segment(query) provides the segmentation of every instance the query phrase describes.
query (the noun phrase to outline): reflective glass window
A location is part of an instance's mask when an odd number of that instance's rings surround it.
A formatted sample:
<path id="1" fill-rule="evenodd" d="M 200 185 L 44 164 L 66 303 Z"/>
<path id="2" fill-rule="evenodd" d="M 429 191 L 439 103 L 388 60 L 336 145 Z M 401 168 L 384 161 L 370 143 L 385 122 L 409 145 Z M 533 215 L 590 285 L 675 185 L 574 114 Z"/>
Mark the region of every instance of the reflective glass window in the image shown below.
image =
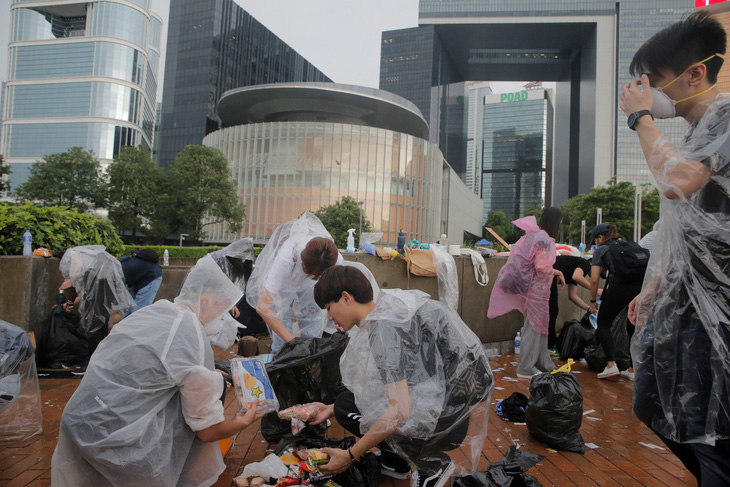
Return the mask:
<path id="1" fill-rule="evenodd" d="M 89 20 L 88 25 L 89 31 L 89 35 L 96 36 L 106 36 L 115 37 L 129 41 L 144 47 L 146 46 L 147 18 L 145 14 L 133 8 L 121 4 L 105 2 L 92 3 L 89 9 Z"/>
<path id="2" fill-rule="evenodd" d="M 161 41 L 161 37 L 162 25 L 159 19 L 152 17 L 150 19 L 150 25 L 149 46 L 156 49 L 160 50 Z"/>
<path id="3" fill-rule="evenodd" d="M 79 15 L 75 10 L 69 10 L 67 17 L 60 13 L 55 13 L 27 8 L 12 9 L 11 28 L 11 41 L 47 40 L 61 38 L 84 36 L 86 31 L 86 14 Z"/>
<path id="4" fill-rule="evenodd" d="M 24 46 L 11 47 L 11 61 L 8 76 L 9 80 L 18 79 L 48 78 L 55 77 L 85 77 L 91 75 L 93 71 L 94 53 L 94 44 L 83 42 L 78 43 L 74 42 L 70 43 L 65 42 L 56 44 Z"/>

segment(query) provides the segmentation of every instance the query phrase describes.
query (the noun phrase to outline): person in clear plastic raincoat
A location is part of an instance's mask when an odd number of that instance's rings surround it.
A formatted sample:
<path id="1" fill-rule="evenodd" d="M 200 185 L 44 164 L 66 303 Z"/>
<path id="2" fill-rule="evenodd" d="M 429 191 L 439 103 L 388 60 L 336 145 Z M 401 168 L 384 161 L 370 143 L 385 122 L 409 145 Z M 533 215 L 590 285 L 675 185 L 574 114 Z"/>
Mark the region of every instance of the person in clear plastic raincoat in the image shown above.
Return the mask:
<path id="1" fill-rule="evenodd" d="M 124 276 L 121 264 L 100 245 L 75 246 L 65 251 L 60 263 L 59 268 L 65 280 L 62 289 L 70 283 L 78 294 L 80 299 L 79 312 L 81 317 L 79 329 L 87 336 L 89 358 L 93 354 L 100 342 L 108 335 L 109 331 L 119 320 L 133 311 L 135 304 L 125 285 Z"/>
<path id="2" fill-rule="evenodd" d="M 550 292 L 553 278 L 557 278 L 558 285 L 565 287 L 565 281 L 562 272 L 553 268 L 556 258 L 555 239 L 558 235 L 563 216 L 558 208 L 552 207 L 544 210 L 539 224 L 534 216 L 523 217 L 511 223 L 527 232 L 512 247 L 508 260 L 501 269 L 491 294 L 487 317 L 493 318 L 516 309 L 523 313 L 525 320 L 521 334 L 520 359 L 516 375 L 521 378 L 529 378 L 539 373 L 551 370 L 555 367 L 547 349 L 550 315 L 549 306 Z"/>
<path id="3" fill-rule="evenodd" d="M 134 313 L 117 324 L 92 357 L 85 376 L 67 404 L 61 419 L 58 442 L 52 461 L 52 485 L 57 486 L 210 486 L 225 468 L 217 440 L 231 436 L 252 423 L 257 418 L 255 406 L 245 414 L 226 421 L 221 397 L 225 389 L 221 374 L 214 372 L 213 353 L 207 336 L 216 332 L 211 329 L 241 296 L 241 291 L 223 273 L 211 258 L 206 256 L 193 267 L 174 302 L 161 300 Z"/>
<path id="4" fill-rule="evenodd" d="M 375 301 L 367 278 L 357 269 L 345 266 L 335 266 L 325 271 L 315 286 L 315 298 L 338 328 L 349 332 L 350 340 L 340 360 L 343 387 L 339 388 L 334 405 L 319 404 L 321 411 L 312 423 L 317 424 L 334 415 L 342 426 L 361 438 L 348 450 L 324 449 L 331 457 L 329 464 L 320 467 L 325 473 L 341 472 L 377 444 L 381 451 L 382 474 L 404 479 L 411 473 L 411 463 L 419 470 L 419 486 L 441 486 L 453 472 L 464 473 L 476 470 L 487 431 L 487 421 L 494 378 L 480 340 L 448 305 L 432 299 L 422 291 L 381 290 Z"/>
<path id="5" fill-rule="evenodd" d="M 730 221 L 730 95 L 718 93 L 715 85 L 726 48 L 726 35 L 721 25 L 705 12 L 697 12 L 653 35 L 636 53 L 630 66 L 631 75 L 641 75 L 641 79 L 622 87 L 621 108 L 629 117 L 629 125 L 636 131 L 650 171 L 660 191 L 661 238 L 655 242 L 641 293 L 630 303 L 629 318 L 638 328 L 632 339 L 632 354 L 635 370 L 634 413 L 656 433 L 698 479 L 700 485 L 730 485 Z M 682 117 L 689 125 L 682 141 L 673 145 L 662 133 L 652 119 Z"/>
<path id="6" fill-rule="evenodd" d="M 256 261 L 256 266 L 247 286 L 246 300 L 262 317 L 272 332 L 272 352 L 276 353 L 284 344 L 296 336 L 309 337 L 321 337 L 323 332 L 332 333 L 336 331 L 333 325 L 328 325 L 326 313 L 317 306 L 313 297 L 313 289 L 315 281 L 324 270 L 336 264 L 344 264 L 343 259 L 330 235 L 317 217 L 309 212 L 305 212 L 299 219 L 281 224 L 274 232 Z M 359 264 L 360 268 L 369 274 L 363 265 Z"/>

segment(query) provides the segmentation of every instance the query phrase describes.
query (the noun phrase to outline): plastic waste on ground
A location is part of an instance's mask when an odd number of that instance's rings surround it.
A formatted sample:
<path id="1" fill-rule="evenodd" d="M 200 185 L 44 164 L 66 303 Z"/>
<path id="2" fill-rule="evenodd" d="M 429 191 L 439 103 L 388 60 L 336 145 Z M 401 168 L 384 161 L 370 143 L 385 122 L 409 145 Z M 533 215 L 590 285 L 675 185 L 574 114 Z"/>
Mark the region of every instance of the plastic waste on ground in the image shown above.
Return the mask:
<path id="1" fill-rule="evenodd" d="M 563 327 L 557 340 L 557 348 L 560 353 L 560 360 L 567 360 L 571 358 L 577 360 L 585 356 L 584 349 L 592 343 L 596 331 L 589 325 L 585 325 L 582 321 L 572 320 L 564 323 Z"/>
<path id="2" fill-rule="evenodd" d="M 205 333 L 204 324 L 221 318 L 241 296 L 241 292 L 225 275 L 211 258 L 203 258 L 194 266 L 183 284 L 180 295 L 172 302 L 163 299 L 134 313 L 117 324 L 100 344 L 90 361 L 84 377 L 66 406 L 60 423 L 58 444 L 53 456 L 51 482 L 54 486 L 107 485 L 110 478 L 120 485 L 149 485 L 153 478 L 158 485 L 211 486 L 225 469 L 218 442 L 202 443 L 194 433 L 224 421 L 224 409 L 220 399 L 224 390 L 222 375 L 214 371 L 213 352 Z"/>
<path id="3" fill-rule="evenodd" d="M 32 256 L 32 235 L 30 230 L 25 230 L 23 237 L 23 241 L 22 254 L 24 256 Z"/>
<path id="4" fill-rule="evenodd" d="M 457 472 L 473 472 L 477 467 L 486 433 L 490 401 L 494 379 L 482 344 L 453 309 L 443 303 L 431 300 L 428 295 L 419 291 L 394 290 L 381 290 L 374 310 L 356 327 L 350 330 L 350 341 L 340 361 L 343 383 L 353 394 L 361 415 L 361 432 L 382 433 L 381 426 L 395 429 L 387 441 L 394 451 L 414 464 L 429 458 L 448 436 L 468 424 L 473 435 L 464 437 L 462 443 L 448 448 L 460 447 L 464 454 L 456 464 Z M 409 404 L 408 418 L 402 425 L 377 423 L 392 402 L 395 406 Z M 406 389 L 395 389 L 385 384 L 396 384 L 405 380 Z"/>
<path id="5" fill-rule="evenodd" d="M 507 453 L 503 459 L 493 463 L 489 467 L 486 475 L 482 473 L 478 473 L 467 477 L 460 477 L 453 480 L 452 487 L 483 487 L 487 486 L 492 487 L 539 487 L 542 485 L 535 477 L 523 473 L 531 468 L 540 462 L 545 457 L 530 452 L 513 445 L 508 448 Z"/>
<path id="6" fill-rule="evenodd" d="M 41 397 L 32 343 L 24 330 L 0 319 L 0 444 L 7 444 L 28 439 L 42 431 Z"/>
<path id="7" fill-rule="evenodd" d="M 511 222 L 527 233 L 513 246 L 507 262 L 500 271 L 491 294 L 487 317 L 491 319 L 516 309 L 524 314 L 536 332 L 544 335 L 548 334 L 550 289 L 553 279 L 553 267 L 556 257 L 555 242 L 546 232 L 540 229 L 534 216 L 529 216 Z"/>
<path id="8" fill-rule="evenodd" d="M 583 398 L 581 386 L 569 370 L 574 360 L 570 360 L 564 366 L 551 372 L 546 372 L 533 377 L 530 384 L 530 397 L 526 411 L 525 420 L 530 434 L 540 441 L 555 449 L 580 453 L 584 453 L 584 442 L 579 430 L 582 424 L 583 410 Z"/>
<path id="9" fill-rule="evenodd" d="M 126 288 L 121 264 L 100 245 L 79 246 L 68 249 L 61 260 L 59 268 L 64 278 L 69 279 L 78 293 L 80 300 L 79 313 L 81 317 L 80 324 L 80 330 L 87 335 L 94 333 L 104 326 L 109 326 L 117 314 L 122 318 L 131 313 L 135 306 L 134 301 Z"/>

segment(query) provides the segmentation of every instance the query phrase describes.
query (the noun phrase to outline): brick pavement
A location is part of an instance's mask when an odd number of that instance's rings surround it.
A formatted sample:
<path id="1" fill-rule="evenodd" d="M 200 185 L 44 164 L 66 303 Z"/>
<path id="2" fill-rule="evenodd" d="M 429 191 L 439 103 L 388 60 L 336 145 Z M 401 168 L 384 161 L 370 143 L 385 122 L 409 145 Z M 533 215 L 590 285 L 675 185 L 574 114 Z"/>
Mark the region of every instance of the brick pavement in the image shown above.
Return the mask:
<path id="1" fill-rule="evenodd" d="M 584 393 L 584 411 L 594 411 L 585 415 L 581 431 L 585 442 L 595 444 L 598 449 L 587 449 L 585 454 L 552 451 L 529 436 L 526 426 L 505 422 L 497 416 L 492 404 L 488 437 L 479 469 L 485 471 L 490 461 L 501 460 L 512 442 L 521 444 L 524 449 L 545 456 L 543 460 L 528 472 L 546 486 L 639 486 L 696 486 L 694 478 L 670 452 L 641 445 L 640 443 L 661 446 L 660 440 L 631 414 L 632 383 L 622 378 L 599 381 L 596 376 L 583 362 L 573 367 Z M 53 379 L 41 378 L 43 410 L 43 433 L 29 440 L 0 447 L 0 486 L 17 487 L 45 487 L 50 485 L 51 456 L 57 440 L 58 427 L 63 407 L 79 383 L 79 379 Z M 230 487 L 234 476 L 240 474 L 245 464 L 263 459 L 270 447 L 263 439 L 256 425 L 240 433 L 225 459 L 227 468 L 214 487 Z M 508 397 L 513 391 L 528 394 L 529 381 L 520 379 L 515 382 L 505 379 L 516 376 L 516 357 L 512 355 L 491 358 L 492 369 L 504 369 L 495 373 L 496 385 L 493 402 Z M 235 412 L 235 398 L 229 393 L 226 403 L 227 416 Z M 336 424 L 330 429 L 330 437 L 344 437 L 344 430 Z M 229 357 L 233 352 L 218 352 L 217 359 Z"/>

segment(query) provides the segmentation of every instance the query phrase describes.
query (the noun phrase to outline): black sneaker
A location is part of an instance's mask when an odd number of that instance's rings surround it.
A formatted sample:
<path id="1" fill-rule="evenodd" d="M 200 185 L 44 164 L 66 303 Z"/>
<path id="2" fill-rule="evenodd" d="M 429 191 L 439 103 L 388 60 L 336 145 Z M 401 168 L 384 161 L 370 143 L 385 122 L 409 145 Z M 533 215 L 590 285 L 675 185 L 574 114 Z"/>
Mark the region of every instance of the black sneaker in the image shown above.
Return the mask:
<path id="1" fill-rule="evenodd" d="M 411 469 L 409 465 L 403 461 L 404 465 L 392 466 L 388 464 L 384 460 L 381 455 L 380 459 L 381 465 L 381 474 L 395 479 L 408 479 L 411 473 Z"/>
<path id="2" fill-rule="evenodd" d="M 87 366 L 85 363 L 84 365 L 78 366 L 75 370 L 71 372 L 73 375 L 80 376 L 84 376 L 87 368 Z"/>
<path id="3" fill-rule="evenodd" d="M 455 470 L 455 464 L 450 460 L 448 463 L 432 474 L 427 474 L 419 472 L 417 487 L 443 487 L 453 474 Z"/>

